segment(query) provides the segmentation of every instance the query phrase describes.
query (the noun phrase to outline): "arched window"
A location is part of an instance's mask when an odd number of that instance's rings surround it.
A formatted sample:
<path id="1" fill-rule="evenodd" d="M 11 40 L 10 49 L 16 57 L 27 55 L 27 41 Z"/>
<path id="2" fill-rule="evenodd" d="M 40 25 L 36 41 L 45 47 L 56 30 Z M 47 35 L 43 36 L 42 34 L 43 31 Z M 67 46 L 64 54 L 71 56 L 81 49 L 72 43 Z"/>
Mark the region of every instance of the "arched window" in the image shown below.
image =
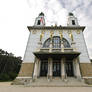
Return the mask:
<path id="1" fill-rule="evenodd" d="M 61 40 L 59 36 L 54 36 L 52 39 L 52 47 L 55 48 L 61 48 Z M 49 37 L 44 43 L 43 46 L 43 48 L 49 48 L 51 40 Z M 62 39 L 64 47 L 65 48 L 70 48 L 70 45 L 68 41 L 64 38 Z"/>
<path id="2" fill-rule="evenodd" d="M 65 48 L 70 48 L 70 45 L 68 41 L 64 38 L 62 39 L 64 47 Z"/>
<path id="3" fill-rule="evenodd" d="M 43 47 L 45 48 L 49 48 L 51 39 L 49 38 L 44 42 Z"/>
<path id="4" fill-rule="evenodd" d="M 55 48 L 61 48 L 61 42 L 60 37 L 56 36 L 54 36 L 52 40 L 52 47 Z"/>

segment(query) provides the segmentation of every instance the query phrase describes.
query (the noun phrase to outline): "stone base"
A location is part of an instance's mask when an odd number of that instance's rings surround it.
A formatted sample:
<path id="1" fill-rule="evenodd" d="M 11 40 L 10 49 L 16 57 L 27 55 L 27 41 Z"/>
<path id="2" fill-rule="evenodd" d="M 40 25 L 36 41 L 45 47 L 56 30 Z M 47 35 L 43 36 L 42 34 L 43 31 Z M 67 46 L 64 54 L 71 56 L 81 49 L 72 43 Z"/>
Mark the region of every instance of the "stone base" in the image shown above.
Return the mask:
<path id="1" fill-rule="evenodd" d="M 12 84 L 19 85 L 24 85 L 26 83 L 30 82 L 32 78 L 33 73 L 34 63 L 22 63 L 22 64 L 18 77 L 16 77 L 16 78 L 13 82 Z"/>
<path id="2" fill-rule="evenodd" d="M 92 78 L 84 78 L 86 84 L 92 85 Z"/>
<path id="3" fill-rule="evenodd" d="M 32 82 L 33 81 L 34 83 L 37 79 L 37 76 L 33 76 Z"/>
<path id="4" fill-rule="evenodd" d="M 82 76 L 83 77 L 92 77 L 92 63 L 80 63 L 80 68 Z"/>
<path id="5" fill-rule="evenodd" d="M 92 84 L 92 63 L 80 63 L 80 67 L 82 76 L 84 79 L 85 83 L 90 84 Z"/>
<path id="6" fill-rule="evenodd" d="M 51 75 L 47 75 L 48 82 L 49 81 L 53 80 L 52 79 L 52 76 Z"/>
<path id="7" fill-rule="evenodd" d="M 32 78 L 30 77 L 18 77 L 10 84 L 15 85 L 24 85 L 29 84 L 32 80 Z"/>
<path id="8" fill-rule="evenodd" d="M 63 75 L 61 76 L 62 80 L 66 79 L 65 75 Z"/>
<path id="9" fill-rule="evenodd" d="M 22 63 L 22 64 L 18 77 L 27 77 L 25 76 L 29 77 L 32 77 L 34 65 L 34 63 Z"/>

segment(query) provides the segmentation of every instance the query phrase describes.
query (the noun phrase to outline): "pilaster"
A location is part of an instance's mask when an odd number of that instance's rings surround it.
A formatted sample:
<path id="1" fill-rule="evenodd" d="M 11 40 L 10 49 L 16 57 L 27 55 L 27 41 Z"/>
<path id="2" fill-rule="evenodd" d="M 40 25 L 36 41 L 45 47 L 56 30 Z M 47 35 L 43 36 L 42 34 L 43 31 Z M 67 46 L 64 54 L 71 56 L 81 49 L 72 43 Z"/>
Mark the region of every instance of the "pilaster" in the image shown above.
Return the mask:
<path id="1" fill-rule="evenodd" d="M 50 41 L 50 45 L 49 52 L 52 52 L 52 41 Z"/>
<path id="2" fill-rule="evenodd" d="M 75 74 L 76 72 L 75 76 L 79 79 L 81 78 L 81 76 L 79 64 L 77 57 L 76 60 L 75 58 L 73 62 L 75 63 L 74 68 L 75 66 Z"/>
<path id="3" fill-rule="evenodd" d="M 40 75 L 40 70 L 41 62 L 42 61 L 38 60 L 38 66 L 37 77 L 41 76 Z"/>
<path id="4" fill-rule="evenodd" d="M 63 41 L 61 41 L 61 52 L 64 52 L 64 48 Z"/>
<path id="5" fill-rule="evenodd" d="M 61 61 L 61 75 L 62 79 L 65 79 L 65 58 L 62 58 Z"/>
<path id="6" fill-rule="evenodd" d="M 36 59 L 34 68 L 33 79 L 37 79 L 38 71 L 38 65 L 39 59 Z"/>
<path id="7" fill-rule="evenodd" d="M 48 79 L 50 79 L 51 81 L 52 77 L 52 58 L 48 58 L 48 76 L 47 74 Z"/>

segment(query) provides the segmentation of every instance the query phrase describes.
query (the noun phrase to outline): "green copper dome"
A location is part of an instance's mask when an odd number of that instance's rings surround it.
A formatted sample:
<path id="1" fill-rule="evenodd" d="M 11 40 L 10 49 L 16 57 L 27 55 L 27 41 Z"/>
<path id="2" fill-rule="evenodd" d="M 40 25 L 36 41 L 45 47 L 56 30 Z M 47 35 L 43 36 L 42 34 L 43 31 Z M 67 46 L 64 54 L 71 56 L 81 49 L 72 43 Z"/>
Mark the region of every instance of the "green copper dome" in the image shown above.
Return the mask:
<path id="1" fill-rule="evenodd" d="M 38 15 L 40 16 L 44 16 L 44 13 L 42 12 Z"/>
<path id="2" fill-rule="evenodd" d="M 72 14 L 70 11 L 69 16 L 73 16 L 73 12 Z"/>

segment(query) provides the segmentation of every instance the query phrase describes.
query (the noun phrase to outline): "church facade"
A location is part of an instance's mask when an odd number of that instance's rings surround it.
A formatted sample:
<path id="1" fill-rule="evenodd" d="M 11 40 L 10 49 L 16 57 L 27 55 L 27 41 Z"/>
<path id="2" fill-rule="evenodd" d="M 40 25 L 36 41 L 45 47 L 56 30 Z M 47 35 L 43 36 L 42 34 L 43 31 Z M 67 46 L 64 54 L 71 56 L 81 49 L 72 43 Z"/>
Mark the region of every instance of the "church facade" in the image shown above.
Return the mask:
<path id="1" fill-rule="evenodd" d="M 68 18 L 67 26 L 56 26 L 58 25 L 52 26 L 45 26 L 45 22 L 44 13 L 40 13 L 38 17 L 35 20 L 34 26 L 28 26 L 28 29 L 30 33 L 29 36 L 27 44 L 23 61 L 18 77 L 16 78 L 18 82 L 19 81 L 24 81 L 35 80 L 41 77 L 47 77 L 47 79 L 51 80 L 55 77 L 60 77 L 62 81 L 63 80 L 66 79 L 69 77 L 73 77 L 77 79 L 83 79 L 87 82 L 85 83 L 89 83 L 91 82 L 92 74 L 92 66 L 89 57 L 85 41 L 84 37 L 83 32 L 85 28 L 84 26 L 80 26 L 76 17 L 71 13 L 69 13 Z"/>

